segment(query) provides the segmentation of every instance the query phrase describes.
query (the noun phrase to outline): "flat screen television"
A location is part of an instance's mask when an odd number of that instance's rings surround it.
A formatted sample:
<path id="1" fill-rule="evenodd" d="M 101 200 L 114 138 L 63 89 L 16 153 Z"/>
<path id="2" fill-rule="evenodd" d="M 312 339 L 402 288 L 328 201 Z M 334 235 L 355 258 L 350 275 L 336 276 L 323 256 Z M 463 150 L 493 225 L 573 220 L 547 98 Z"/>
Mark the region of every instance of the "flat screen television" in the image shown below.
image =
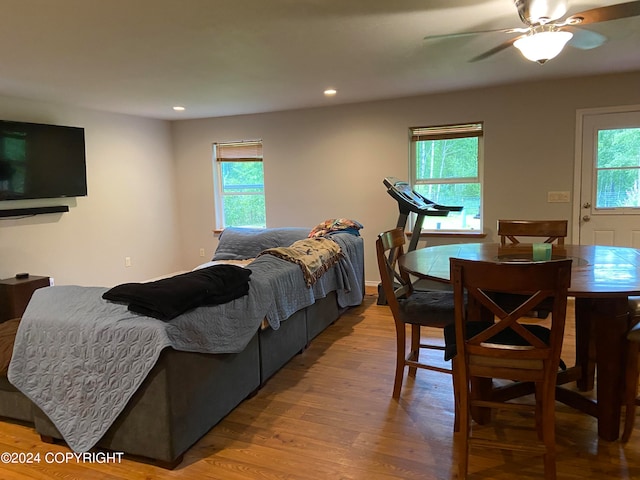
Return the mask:
<path id="1" fill-rule="evenodd" d="M 0 200 L 14 200 L 87 196 L 87 191 L 84 128 L 0 120 Z"/>

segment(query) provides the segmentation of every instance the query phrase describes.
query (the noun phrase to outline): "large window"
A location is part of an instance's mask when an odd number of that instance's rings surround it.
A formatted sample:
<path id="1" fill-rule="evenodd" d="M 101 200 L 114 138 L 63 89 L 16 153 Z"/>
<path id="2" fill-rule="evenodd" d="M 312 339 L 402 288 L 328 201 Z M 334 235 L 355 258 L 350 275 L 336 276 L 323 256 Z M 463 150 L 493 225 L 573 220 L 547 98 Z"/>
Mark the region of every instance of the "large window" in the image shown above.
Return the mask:
<path id="1" fill-rule="evenodd" d="M 640 128 L 622 128 L 620 129 L 607 129 L 598 131 L 597 144 L 597 160 L 595 167 L 597 193 L 596 198 L 596 208 L 600 209 L 623 208 L 640 208 Z"/>
<path id="2" fill-rule="evenodd" d="M 243 141 L 241 142 L 218 143 L 214 144 L 214 181 L 216 224 L 216 228 L 224 228 L 230 226 L 257 227 L 266 227 L 266 218 L 264 185 L 262 141 Z"/>
<path id="3" fill-rule="evenodd" d="M 482 140 L 483 128 L 482 123 L 431 127 L 411 128 L 411 183 L 414 190 L 432 202 L 442 205 L 465 207 L 461 212 L 450 212 L 447 217 L 426 216 L 423 225 L 423 230 L 468 231 L 482 231 L 482 190 L 481 186 L 482 156 Z"/>

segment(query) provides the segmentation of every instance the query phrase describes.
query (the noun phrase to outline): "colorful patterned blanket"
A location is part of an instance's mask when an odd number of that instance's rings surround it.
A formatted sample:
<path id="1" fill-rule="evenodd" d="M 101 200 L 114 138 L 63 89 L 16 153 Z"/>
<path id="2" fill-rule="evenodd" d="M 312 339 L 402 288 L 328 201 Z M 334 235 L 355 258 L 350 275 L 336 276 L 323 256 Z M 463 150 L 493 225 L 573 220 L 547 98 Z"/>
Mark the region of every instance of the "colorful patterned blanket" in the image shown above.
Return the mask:
<path id="1" fill-rule="evenodd" d="M 321 237 L 302 239 L 295 242 L 288 247 L 278 247 L 266 249 L 257 256 L 268 254 L 295 263 L 301 268 L 307 287 L 309 287 L 315 283 L 320 276 L 328 270 L 342 258 L 343 254 L 339 245 L 334 241 L 330 239 Z"/>

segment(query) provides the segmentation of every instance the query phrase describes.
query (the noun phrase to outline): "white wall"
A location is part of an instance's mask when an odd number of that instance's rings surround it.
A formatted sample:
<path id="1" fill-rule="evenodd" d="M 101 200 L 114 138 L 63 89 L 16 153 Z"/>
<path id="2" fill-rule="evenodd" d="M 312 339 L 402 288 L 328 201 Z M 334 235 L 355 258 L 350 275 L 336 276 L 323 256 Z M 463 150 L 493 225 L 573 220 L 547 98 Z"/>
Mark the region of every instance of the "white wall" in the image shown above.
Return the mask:
<path id="1" fill-rule="evenodd" d="M 56 284 L 100 285 L 107 286 L 128 281 L 141 281 L 181 269 L 175 194 L 174 173 L 169 124 L 165 122 L 12 98 L 0 98 L 0 119 L 78 126 L 85 128 L 88 188 L 88 196 L 64 201 L 26 201 L 2 202 L 1 209 L 63 204 L 71 205 L 68 213 L 40 215 L 26 218 L 0 218 L 0 278 L 7 278 L 21 272 L 54 277 Z M 132 258 L 132 267 L 125 268 L 125 256 Z"/>
<path id="2" fill-rule="evenodd" d="M 635 104 L 640 104 L 640 72 L 625 74 L 533 83 L 359 104 L 231 117 L 165 122 L 0 96 L 0 119 L 72 125 L 86 128 L 89 195 L 70 202 L 70 212 L 19 219 L 0 219 L 0 278 L 10 277 L 19 272 L 54 276 L 57 284 L 108 285 L 130 281 L 139 281 L 192 267 L 210 258 L 215 250 L 211 142 L 260 138 L 264 141 L 268 226 L 313 226 L 326 218 L 351 217 L 365 224 L 366 279 L 375 284 L 378 278 L 373 246 L 377 233 L 395 226 L 398 214 L 395 202 L 386 193 L 382 181 L 385 176 L 408 178 L 408 127 L 484 120 L 485 132 L 485 194 L 484 217 L 487 240 L 495 240 L 495 225 L 498 218 L 571 218 L 571 204 L 546 203 L 546 191 L 572 190 L 576 109 Z M 2 209 L 53 203 L 52 202 L 3 202 Z M 124 257 L 132 257 L 133 267 L 125 268 Z M 205 259 L 199 256 L 199 248 L 205 248 Z"/>
<path id="3" fill-rule="evenodd" d="M 374 247 L 377 233 L 395 226 L 398 217 L 397 206 L 381 182 L 387 176 L 409 179 L 409 150 L 408 131 L 409 127 L 483 121 L 485 130 L 484 201 L 484 228 L 488 241 L 496 241 L 495 228 L 497 218 L 526 218 L 571 219 L 571 203 L 547 203 L 547 191 L 574 191 L 573 176 L 576 109 L 640 103 L 640 72 L 625 74 L 540 82 L 368 103 L 233 117 L 178 121 L 172 124 L 174 152 L 177 166 L 177 181 L 184 259 L 189 266 L 201 263 L 199 248 L 206 248 L 206 257 L 211 257 L 217 243 L 212 231 L 215 225 L 212 182 L 211 143 L 221 141 L 262 138 L 264 143 L 264 160 L 268 226 L 312 226 L 327 218 L 350 217 L 363 223 L 366 249 L 366 279 L 377 284 L 378 276 Z"/>

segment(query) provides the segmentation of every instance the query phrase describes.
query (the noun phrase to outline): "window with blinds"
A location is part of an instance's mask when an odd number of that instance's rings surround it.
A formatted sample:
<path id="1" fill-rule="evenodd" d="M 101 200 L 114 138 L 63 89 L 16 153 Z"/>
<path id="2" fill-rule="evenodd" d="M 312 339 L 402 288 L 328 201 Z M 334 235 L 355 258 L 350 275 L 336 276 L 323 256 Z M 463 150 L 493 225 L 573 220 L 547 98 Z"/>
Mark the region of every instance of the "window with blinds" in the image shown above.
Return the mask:
<path id="1" fill-rule="evenodd" d="M 447 217 L 426 217 L 423 224 L 423 230 L 465 231 L 474 230 L 482 231 L 482 149 L 483 123 L 469 123 L 453 125 L 410 128 L 411 153 L 410 180 L 414 190 L 430 200 L 438 204 L 464 207 L 461 212 L 450 212 Z"/>
<path id="2" fill-rule="evenodd" d="M 221 229 L 230 226 L 257 227 L 266 227 L 266 220 L 262 140 L 217 143 L 213 144 L 214 162 L 214 186 L 216 221 L 216 227 Z"/>

